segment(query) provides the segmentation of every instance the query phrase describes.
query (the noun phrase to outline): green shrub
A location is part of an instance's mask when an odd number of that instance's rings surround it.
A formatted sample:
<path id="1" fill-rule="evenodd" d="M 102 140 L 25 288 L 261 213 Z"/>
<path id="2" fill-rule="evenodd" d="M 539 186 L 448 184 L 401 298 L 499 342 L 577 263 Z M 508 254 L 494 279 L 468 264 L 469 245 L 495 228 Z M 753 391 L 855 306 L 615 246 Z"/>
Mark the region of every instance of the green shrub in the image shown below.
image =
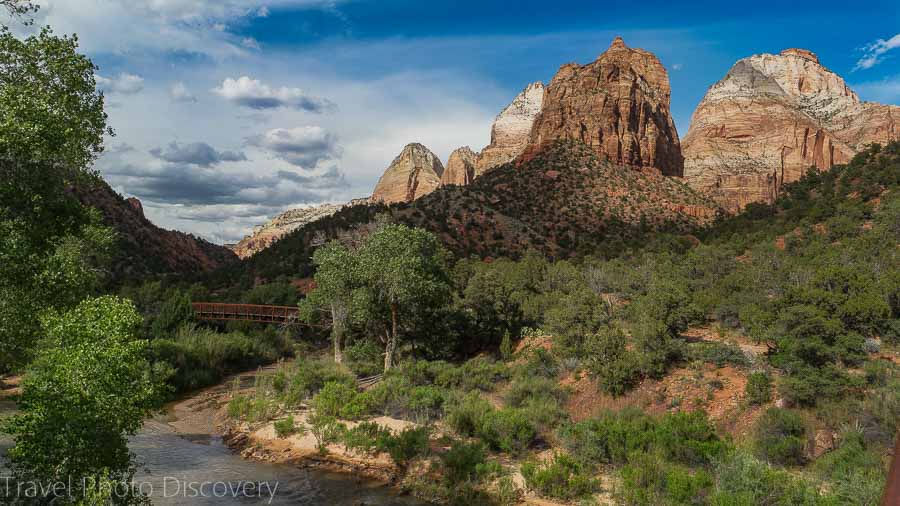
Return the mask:
<path id="1" fill-rule="evenodd" d="M 588 370 L 598 379 L 602 389 L 613 396 L 620 396 L 632 388 L 639 378 L 640 370 L 640 364 L 635 353 L 626 349 L 626 339 L 624 333 L 617 327 L 607 327 L 588 337 L 585 343 Z"/>
<path id="2" fill-rule="evenodd" d="M 445 367 L 438 371 L 434 381 L 437 385 L 446 388 L 456 388 L 465 391 L 476 389 L 484 391 L 490 391 L 500 382 L 509 378 L 510 373 L 509 369 L 505 364 L 486 357 L 478 356 L 457 367 Z"/>
<path id="3" fill-rule="evenodd" d="M 828 503 L 823 501 L 816 489 L 802 480 L 784 471 L 773 468 L 740 451 L 727 455 L 714 466 L 715 485 L 714 490 L 708 500 L 709 504 L 716 506 L 747 506 L 760 504 L 800 506 L 817 506 Z"/>
<path id="4" fill-rule="evenodd" d="M 745 387 L 745 397 L 751 405 L 761 405 L 767 403 L 771 400 L 771 380 L 769 375 L 764 372 L 754 372 L 749 375 Z"/>
<path id="5" fill-rule="evenodd" d="M 346 432 L 346 428 L 338 422 L 335 417 L 315 412 L 308 417 L 307 422 L 309 425 L 310 431 L 313 435 L 316 441 L 317 450 L 322 454 L 327 453 L 327 445 L 339 441 L 342 433 Z"/>
<path id="6" fill-rule="evenodd" d="M 293 415 L 283 418 L 274 422 L 274 427 L 276 434 L 279 438 L 285 438 L 295 434 L 304 434 L 304 427 L 296 425 Z"/>
<path id="7" fill-rule="evenodd" d="M 413 459 L 417 457 L 427 455 L 429 448 L 428 444 L 429 440 L 430 430 L 427 426 L 420 427 L 407 427 L 396 435 L 384 434 L 379 438 L 378 445 L 379 450 L 388 453 L 394 462 L 399 466 L 404 467 Z"/>
<path id="8" fill-rule="evenodd" d="M 373 456 L 378 453 L 379 441 L 391 435 L 389 429 L 384 428 L 374 422 L 363 422 L 343 432 L 340 436 L 340 440 L 347 450 L 362 456 Z"/>
<path id="9" fill-rule="evenodd" d="M 652 444 L 656 422 L 653 418 L 636 408 L 630 408 L 617 412 L 605 411 L 595 418 L 563 427 L 559 432 L 559 436 L 565 448 L 580 461 L 590 464 L 624 464 L 633 452 L 645 450 Z"/>
<path id="10" fill-rule="evenodd" d="M 686 349 L 685 358 L 691 361 L 697 360 L 710 363 L 720 367 L 731 364 L 736 366 L 743 367 L 750 365 L 750 361 L 741 349 L 737 345 L 730 343 L 704 341 L 689 344 Z"/>
<path id="11" fill-rule="evenodd" d="M 471 392 L 463 396 L 458 395 L 450 399 L 446 413 L 445 420 L 448 426 L 461 435 L 471 437 L 477 434 L 482 424 L 482 420 L 488 412 L 493 411 L 493 406 L 476 392 Z"/>
<path id="12" fill-rule="evenodd" d="M 239 395 L 235 395 L 229 402 L 227 409 L 229 415 L 233 418 L 246 420 L 252 422 L 266 421 L 275 417 L 278 412 L 278 403 L 273 399 L 267 397 L 260 392 L 251 396 Z"/>
<path id="13" fill-rule="evenodd" d="M 804 422 L 798 413 L 790 410 L 777 408 L 769 408 L 758 421 L 755 430 L 755 449 L 760 458 L 780 465 L 800 465 L 806 461 L 807 430 Z"/>
<path id="14" fill-rule="evenodd" d="M 449 450 L 440 455 L 441 460 L 446 478 L 450 484 L 454 485 L 466 481 L 473 481 L 477 479 L 480 471 L 486 462 L 486 452 L 482 443 L 474 443 L 454 442 Z"/>
<path id="15" fill-rule="evenodd" d="M 524 463 L 521 468 L 522 475 L 528 488 L 543 496 L 565 500 L 570 500 L 588 497 L 599 489 L 599 480 L 593 477 L 590 468 L 563 454 L 556 454 L 553 459 L 543 463 L 528 462 Z"/>
<path id="16" fill-rule="evenodd" d="M 369 413 L 371 408 L 367 404 L 368 398 L 358 393 L 355 383 L 351 386 L 344 382 L 327 381 L 311 402 L 312 407 L 319 413 L 326 416 L 338 417 L 344 419 L 355 420 Z"/>
<path id="17" fill-rule="evenodd" d="M 529 402 L 535 399 L 549 399 L 557 403 L 564 402 L 568 396 L 568 392 L 561 388 L 555 380 L 538 376 L 536 377 L 527 377 L 517 378 L 512 382 L 504 396 L 505 404 L 510 407 L 519 408 L 524 406 Z"/>
<path id="18" fill-rule="evenodd" d="M 513 408 L 506 408 L 502 409 L 489 411 L 482 416 L 476 435 L 493 449 L 513 453 L 523 452 L 532 442 L 537 434 L 534 426 L 522 410 Z"/>
<path id="19" fill-rule="evenodd" d="M 290 408 L 297 407 L 304 401 L 317 393 L 327 383 L 339 383 L 352 388 L 356 388 L 356 379 L 348 370 L 330 360 L 313 360 L 301 358 L 296 361 L 293 369 L 289 374 L 288 384 L 282 400 Z"/>
<path id="20" fill-rule="evenodd" d="M 654 437 L 655 445 L 667 459 L 688 465 L 698 465 L 708 463 L 723 452 L 726 447 L 725 443 L 719 439 L 714 428 L 709 422 L 705 413 L 701 411 L 683 412 L 669 413 L 660 418 L 656 427 Z"/>
<path id="21" fill-rule="evenodd" d="M 703 468 L 693 470 L 666 462 L 661 456 L 645 453 L 637 453 L 632 456 L 631 461 L 621 469 L 622 481 L 615 494 L 624 504 L 654 506 L 660 504 L 703 504 L 706 495 L 713 483 L 711 476 Z"/>

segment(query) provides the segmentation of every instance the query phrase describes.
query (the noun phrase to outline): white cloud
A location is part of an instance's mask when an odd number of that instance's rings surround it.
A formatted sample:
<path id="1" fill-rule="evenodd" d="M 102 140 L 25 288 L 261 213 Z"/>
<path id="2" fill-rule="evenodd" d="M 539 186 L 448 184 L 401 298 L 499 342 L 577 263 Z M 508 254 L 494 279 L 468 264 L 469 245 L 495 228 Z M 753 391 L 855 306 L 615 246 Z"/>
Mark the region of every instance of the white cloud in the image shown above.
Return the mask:
<path id="1" fill-rule="evenodd" d="M 331 11 L 341 0 L 36 0 L 40 7 L 32 31 L 45 24 L 60 33 L 78 33 L 81 37 L 82 49 L 92 53 L 114 53 L 125 54 L 140 51 L 184 51 L 222 58 L 239 54 L 243 51 L 240 38 L 229 33 L 228 28 L 245 18 L 258 16 L 275 8 L 320 9 Z"/>
<path id="2" fill-rule="evenodd" d="M 679 63 L 676 63 L 672 65 L 672 70 L 678 71 L 682 69 L 683 68 L 683 64 Z"/>
<path id="3" fill-rule="evenodd" d="M 140 92 L 144 87 L 144 79 L 136 75 L 125 73 L 121 73 L 113 78 L 107 78 L 100 75 L 95 75 L 96 82 L 99 89 L 107 93 L 114 93 L 126 95 L 134 94 Z"/>
<path id="4" fill-rule="evenodd" d="M 259 50 L 261 49 L 259 42 L 255 39 L 251 37 L 246 37 L 241 40 L 241 45 L 250 49 Z"/>
<path id="5" fill-rule="evenodd" d="M 197 102 L 197 98 L 192 93 L 183 82 L 176 82 L 169 88 L 169 95 L 172 100 L 178 102 L 185 102 L 192 103 Z"/>
<path id="6" fill-rule="evenodd" d="M 259 80 L 253 79 L 247 76 L 243 76 L 237 79 L 226 78 L 221 85 L 213 89 L 212 92 L 235 104 L 254 109 L 273 109 L 283 107 L 288 107 L 313 112 L 321 112 L 335 109 L 334 104 L 326 99 L 311 96 L 305 93 L 302 89 L 285 87 L 275 88 L 269 86 Z"/>
<path id="7" fill-rule="evenodd" d="M 864 56 L 859 59 L 853 70 L 865 69 L 869 69 L 882 62 L 885 58 L 886 53 L 892 50 L 900 47 L 900 32 L 889 39 L 879 39 L 867 45 L 863 49 Z"/>
<path id="8" fill-rule="evenodd" d="M 860 97 L 866 100 L 889 104 L 900 104 L 900 75 L 896 75 L 882 80 L 853 84 L 851 87 L 859 93 Z"/>

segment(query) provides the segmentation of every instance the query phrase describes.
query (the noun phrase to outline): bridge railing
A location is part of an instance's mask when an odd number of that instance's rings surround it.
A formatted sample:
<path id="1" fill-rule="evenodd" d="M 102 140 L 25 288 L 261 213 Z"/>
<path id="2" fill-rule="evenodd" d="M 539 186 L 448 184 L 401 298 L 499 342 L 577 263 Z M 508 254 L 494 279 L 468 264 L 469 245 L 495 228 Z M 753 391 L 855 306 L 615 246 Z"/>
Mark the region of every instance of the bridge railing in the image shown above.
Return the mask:
<path id="1" fill-rule="evenodd" d="M 299 311 L 297 307 L 286 306 L 239 304 L 202 302 L 196 302 L 191 304 L 199 319 L 214 320 L 231 320 L 265 322 L 282 322 L 295 318 Z"/>

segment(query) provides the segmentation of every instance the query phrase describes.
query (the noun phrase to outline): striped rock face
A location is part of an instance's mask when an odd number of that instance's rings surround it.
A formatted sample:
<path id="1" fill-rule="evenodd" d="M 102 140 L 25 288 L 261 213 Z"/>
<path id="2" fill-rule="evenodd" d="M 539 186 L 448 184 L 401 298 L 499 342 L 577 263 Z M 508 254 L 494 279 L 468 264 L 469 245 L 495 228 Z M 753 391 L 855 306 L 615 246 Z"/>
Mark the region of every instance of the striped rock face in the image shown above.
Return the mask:
<path id="1" fill-rule="evenodd" d="M 726 209 L 736 212 L 753 202 L 773 202 L 784 184 L 798 180 L 811 167 L 822 170 L 848 161 L 856 153 L 870 143 L 886 143 L 899 137 L 900 107 L 861 102 L 840 76 L 822 66 L 814 53 L 803 49 L 786 49 L 778 55 L 762 54 L 739 60 L 723 79 L 711 87 L 693 114 L 689 131 L 682 144 L 685 161 L 685 179 L 692 187 L 711 196 Z"/>
<path id="2" fill-rule="evenodd" d="M 446 168 L 441 177 L 441 186 L 451 184 L 463 186 L 470 184 L 476 176 L 476 167 L 477 155 L 467 146 L 454 150 L 451 154 L 448 160 Z"/>
<path id="3" fill-rule="evenodd" d="M 643 50 L 628 47 L 618 36 L 608 49 L 593 62 L 586 65 L 568 64 L 562 66 L 546 89 L 540 113 L 534 123 L 530 136 L 530 150 L 537 149 L 555 140 L 572 139 L 585 143 L 597 154 L 617 164 L 643 170 L 657 171 L 667 176 L 682 176 L 683 164 L 678 135 L 670 111 L 670 86 L 666 70 L 655 55 Z"/>
<path id="4" fill-rule="evenodd" d="M 396 157 L 379 180 L 372 194 L 371 201 L 387 203 L 409 202 L 429 193 L 439 187 L 444 168 L 438 157 L 423 145 L 416 143 L 406 145 L 401 153 Z"/>
<path id="5" fill-rule="evenodd" d="M 542 107 L 544 92 L 544 85 L 540 82 L 536 82 L 529 85 L 521 92 L 513 100 L 496 118 L 491 128 L 491 143 L 479 153 L 476 163 L 476 177 L 495 167 L 511 161 L 521 155 L 528 146 L 530 133 L 535 120 Z"/>

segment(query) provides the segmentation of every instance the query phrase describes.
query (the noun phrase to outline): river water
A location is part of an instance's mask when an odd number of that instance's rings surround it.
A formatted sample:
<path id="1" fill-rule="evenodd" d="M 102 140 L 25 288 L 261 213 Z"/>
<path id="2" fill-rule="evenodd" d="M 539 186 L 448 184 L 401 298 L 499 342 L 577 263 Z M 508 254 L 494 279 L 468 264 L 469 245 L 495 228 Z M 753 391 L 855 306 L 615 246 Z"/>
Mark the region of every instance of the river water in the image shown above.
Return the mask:
<path id="1" fill-rule="evenodd" d="M 150 496 L 154 505 L 249 505 L 262 504 L 285 505 L 386 506 L 416 506 L 424 504 L 409 497 L 401 497 L 376 483 L 355 479 L 350 475 L 302 469 L 288 465 L 264 463 L 243 459 L 224 445 L 218 436 L 207 434 L 179 434 L 166 421 L 165 415 L 146 421 L 141 431 L 131 439 L 130 447 L 137 457 L 140 467 L 135 479 L 136 485 Z M 14 405 L 7 401 L 0 401 L 0 417 L 13 413 Z M 0 455 L 4 455 L 11 445 L 11 441 L 0 436 Z M 4 469 L 0 464 L 0 475 L 5 475 Z"/>

